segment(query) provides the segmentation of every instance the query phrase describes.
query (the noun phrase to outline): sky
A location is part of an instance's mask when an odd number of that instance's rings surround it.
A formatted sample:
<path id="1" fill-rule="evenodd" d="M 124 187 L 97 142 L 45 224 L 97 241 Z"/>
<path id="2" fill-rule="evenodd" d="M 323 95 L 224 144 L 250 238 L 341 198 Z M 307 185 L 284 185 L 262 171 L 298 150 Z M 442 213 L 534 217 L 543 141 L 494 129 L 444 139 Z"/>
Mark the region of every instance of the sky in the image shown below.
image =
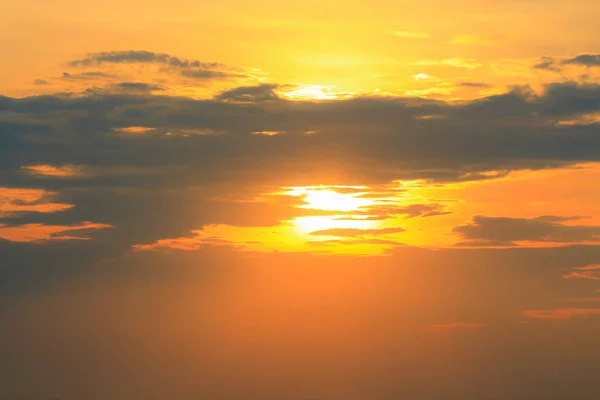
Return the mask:
<path id="1" fill-rule="evenodd" d="M 0 400 L 13 400 L 597 400 L 600 396 L 600 119 L 600 2 L 589 0 L 324 1 L 226 0 L 217 2 L 182 0 L 2 1 L 0 84 Z"/>

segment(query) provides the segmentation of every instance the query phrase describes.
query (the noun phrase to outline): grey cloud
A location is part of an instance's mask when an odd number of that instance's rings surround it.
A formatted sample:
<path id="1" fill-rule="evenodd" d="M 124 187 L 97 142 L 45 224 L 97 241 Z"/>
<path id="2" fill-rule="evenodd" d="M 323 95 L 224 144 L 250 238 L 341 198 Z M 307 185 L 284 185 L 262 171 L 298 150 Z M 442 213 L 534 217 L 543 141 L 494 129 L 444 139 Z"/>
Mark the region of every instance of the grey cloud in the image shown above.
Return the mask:
<path id="1" fill-rule="evenodd" d="M 116 76 L 110 74 L 98 71 L 83 71 L 85 72 L 73 73 L 67 72 L 63 72 L 61 76 L 63 79 L 70 80 L 80 80 L 84 81 L 105 78 L 111 78 Z"/>
<path id="2" fill-rule="evenodd" d="M 301 173 L 319 165 L 336 178 L 324 183 L 368 182 L 374 183 L 400 179 L 422 178 L 440 181 L 490 179 L 486 171 L 495 170 L 500 177 L 515 169 L 556 167 L 582 161 L 599 161 L 600 139 L 596 125 L 556 126 L 553 121 L 600 110 L 600 89 L 597 85 L 551 84 L 540 97 L 520 90 L 455 106 L 443 102 L 404 98 L 360 98 L 327 102 L 297 102 L 280 99 L 263 105 L 261 101 L 276 98 L 270 86 L 243 87 L 221 93 L 213 100 L 194 100 L 181 97 L 96 93 L 83 96 L 42 96 L 19 99 L 0 97 L 0 110 L 15 112 L 10 122 L 0 120 L 0 165 L 6 173 L 23 165 L 46 164 L 56 165 L 123 166 L 145 168 L 187 165 L 191 175 L 180 179 L 223 179 L 227 176 L 282 177 L 297 179 L 308 175 Z M 154 128 L 154 132 L 134 137 L 114 137 L 113 129 L 144 125 Z M 206 131 L 223 133 L 218 135 L 165 136 L 170 131 Z M 271 137 L 252 135 L 256 131 L 289 132 Z M 418 117 L 433 114 L 447 115 L 444 120 L 423 120 Z M 318 133 L 306 135 L 310 130 Z"/>
<path id="3" fill-rule="evenodd" d="M 154 64 L 159 65 L 167 69 L 174 69 L 181 75 L 187 78 L 206 80 L 239 77 L 244 76 L 240 71 L 215 62 L 204 62 L 193 59 L 184 59 L 166 54 L 140 50 L 133 50 L 129 51 L 117 51 L 90 53 L 86 58 L 70 61 L 68 65 L 75 68 L 80 67 L 87 67 L 104 64 Z"/>
<path id="4" fill-rule="evenodd" d="M 116 51 L 92 53 L 83 59 L 75 60 L 69 62 L 69 66 L 76 67 L 94 65 L 106 63 L 152 63 L 163 64 L 174 67 L 181 68 L 196 68 L 213 69 L 224 68 L 224 65 L 216 62 L 202 62 L 198 60 L 191 59 L 183 59 L 163 53 L 158 53 L 147 51 L 140 51 L 132 50 L 130 51 Z"/>
<path id="5" fill-rule="evenodd" d="M 262 85 L 240 87 L 224 91 L 216 96 L 215 99 L 226 101 L 255 103 L 257 102 L 279 100 L 281 98 L 273 91 L 281 85 L 271 84 L 260 84 Z"/>
<path id="6" fill-rule="evenodd" d="M 600 54 L 582 54 L 562 61 L 563 64 L 571 64 L 584 66 L 589 67 L 596 67 L 600 66 Z"/>
<path id="7" fill-rule="evenodd" d="M 208 80 L 239 76 L 242 76 L 239 74 L 222 71 L 206 70 L 201 69 L 197 70 L 182 70 L 181 75 L 185 77 L 190 78 L 202 80 Z"/>
<path id="8" fill-rule="evenodd" d="M 458 234 L 468 241 L 460 245 L 489 245 L 512 246 L 518 241 L 548 242 L 557 243 L 566 243 L 593 242 L 600 241 L 600 226 L 565 225 L 564 222 L 580 219 L 581 217 L 542 216 L 534 218 L 518 218 L 475 216 L 470 224 L 453 228 L 453 232 Z"/>
<path id="9" fill-rule="evenodd" d="M 146 83 L 140 82 L 122 82 L 115 85 L 116 88 L 121 89 L 127 91 L 136 92 L 140 92 L 161 91 L 165 89 L 160 85 Z"/>
<path id="10" fill-rule="evenodd" d="M 557 61 L 552 57 L 544 56 L 535 64 L 534 64 L 533 68 L 538 69 L 543 69 L 553 71 L 558 71 L 560 70 L 559 66 L 556 65 Z"/>
<path id="11" fill-rule="evenodd" d="M 71 210 L 53 215 L 26 216 L 11 223 L 42 222 L 66 226 L 81 221 L 93 221 L 117 226 L 109 232 L 94 232 L 94 237 L 124 248 L 134 243 L 150 243 L 163 237 L 179 237 L 208 223 L 231 222 L 226 212 L 211 214 L 210 209 L 228 208 L 190 195 L 189 188 L 227 187 L 231 185 L 278 186 L 325 184 L 382 185 L 398 179 L 427 179 L 440 182 L 478 180 L 504 176 L 513 170 L 558 167 L 586 161 L 600 161 L 600 138 L 596 125 L 555 126 L 554 118 L 571 117 L 600 108 L 600 94 L 596 85 L 568 84 L 551 85 L 542 96 L 520 91 L 457 105 L 436 101 L 408 98 L 365 97 L 327 102 L 272 100 L 271 86 L 243 87 L 222 93 L 212 100 L 130 93 L 89 92 L 82 94 L 62 94 L 21 98 L 0 97 L 0 112 L 10 112 L 11 120 L 0 120 L 0 178 L 4 187 L 36 187 L 61 193 L 59 201 L 75 205 Z M 69 180 L 48 179 L 21 173 L 23 165 L 81 165 L 88 173 Z M 378 218 L 390 213 L 425 217 L 447 213 L 440 205 L 413 205 L 379 210 Z M 116 129 L 134 126 L 151 127 L 145 134 L 116 133 Z M 274 136 L 252 135 L 257 131 L 279 131 L 288 133 Z M 419 116 L 445 114 L 444 120 L 423 120 Z M 216 132 L 212 135 L 193 133 L 204 131 Z M 101 173 L 109 168 L 115 173 Z"/>
<path id="12" fill-rule="evenodd" d="M 564 65 L 574 65 L 586 67 L 588 68 L 593 67 L 600 67 L 600 54 L 581 54 L 574 57 L 568 58 L 564 58 L 542 57 L 540 61 L 532 67 L 538 69 L 545 69 L 550 71 L 559 72 L 561 71 Z"/>
<path id="13" fill-rule="evenodd" d="M 459 85 L 464 87 L 483 88 L 488 88 L 492 86 L 492 85 L 482 82 L 472 82 L 466 81 L 468 82 L 460 82 Z"/>

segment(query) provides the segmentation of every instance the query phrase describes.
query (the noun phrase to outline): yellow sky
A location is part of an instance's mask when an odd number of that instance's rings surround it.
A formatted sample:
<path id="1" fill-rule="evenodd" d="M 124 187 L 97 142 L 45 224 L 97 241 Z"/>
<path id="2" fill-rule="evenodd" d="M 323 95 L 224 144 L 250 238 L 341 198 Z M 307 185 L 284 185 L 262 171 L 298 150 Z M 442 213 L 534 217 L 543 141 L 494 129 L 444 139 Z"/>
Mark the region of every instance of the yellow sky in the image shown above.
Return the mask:
<path id="1" fill-rule="evenodd" d="M 43 79 L 59 75 L 66 60 L 77 59 L 90 52 L 117 50 L 143 49 L 207 61 L 214 61 L 255 71 L 261 79 L 285 84 L 326 86 L 337 92 L 372 92 L 378 90 L 398 95 L 423 93 L 448 98 L 470 98 L 479 96 L 483 88 L 455 88 L 457 81 L 483 82 L 492 86 L 486 90 L 504 89 L 506 85 L 543 82 L 555 78 L 542 73 L 532 73 L 528 68 L 533 61 L 543 55 L 572 56 L 598 47 L 599 29 L 594 16 L 600 14 L 600 4 L 590 0 L 564 1 L 428 1 L 424 2 L 381 0 L 365 2 L 331 1 L 245 1 L 233 0 L 218 2 L 182 0 L 171 1 L 166 9 L 162 1 L 121 1 L 85 2 L 70 0 L 52 2 L 37 0 L 18 2 L 3 0 L 2 5 L 4 22 L 0 28 L 0 46 L 11 62 L 0 65 L 0 87 L 3 93 L 22 95 L 41 90 L 31 85 L 32 77 Z M 456 60 L 462 60 L 478 67 L 471 68 L 457 67 Z M 414 80 L 414 75 L 426 73 L 430 79 Z"/>

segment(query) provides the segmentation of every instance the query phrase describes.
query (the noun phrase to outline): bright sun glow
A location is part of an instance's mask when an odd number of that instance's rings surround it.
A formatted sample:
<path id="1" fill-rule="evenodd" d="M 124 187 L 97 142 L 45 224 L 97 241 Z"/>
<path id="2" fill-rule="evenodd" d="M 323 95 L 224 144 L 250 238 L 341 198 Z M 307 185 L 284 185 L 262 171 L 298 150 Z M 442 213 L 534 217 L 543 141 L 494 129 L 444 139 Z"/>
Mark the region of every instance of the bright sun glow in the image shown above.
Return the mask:
<path id="1" fill-rule="evenodd" d="M 325 216 L 312 216 L 296 218 L 293 223 L 299 233 L 304 235 L 314 231 L 338 228 L 346 228 L 367 229 L 376 227 L 377 223 L 373 221 L 365 221 L 357 219 L 343 219 L 348 213 L 365 209 L 374 204 L 374 200 L 359 197 L 365 188 L 363 187 L 333 187 L 329 188 L 311 187 L 297 187 L 285 192 L 288 195 L 297 196 L 301 196 L 305 203 L 298 208 L 302 208 L 336 212 L 340 212 L 340 215 Z M 342 193 L 334 191 L 336 188 L 341 191 L 352 191 L 352 193 Z"/>
<path id="2" fill-rule="evenodd" d="M 311 216 L 307 217 L 300 217 L 293 221 L 296 229 L 300 234 L 305 235 L 309 234 L 312 232 L 333 229 L 373 229 L 378 227 L 378 221 L 362 220 L 358 220 L 336 219 L 340 217 L 332 216 Z M 314 236 L 313 241 L 321 240 L 325 240 L 329 237 L 323 236 Z"/>
<path id="3" fill-rule="evenodd" d="M 306 204 L 299 207 L 302 208 L 346 212 L 355 211 L 362 207 L 366 207 L 372 205 L 374 201 L 367 199 L 358 197 L 361 193 L 340 193 L 330 189 L 312 188 L 294 188 L 285 194 L 296 196 L 302 196 Z M 360 190 L 362 187 L 353 187 L 352 189 Z"/>
<path id="4" fill-rule="evenodd" d="M 331 92 L 329 87 L 323 86 L 312 85 L 308 86 L 300 87 L 295 90 L 279 93 L 287 97 L 296 100 L 330 100 L 338 98 L 334 93 Z"/>

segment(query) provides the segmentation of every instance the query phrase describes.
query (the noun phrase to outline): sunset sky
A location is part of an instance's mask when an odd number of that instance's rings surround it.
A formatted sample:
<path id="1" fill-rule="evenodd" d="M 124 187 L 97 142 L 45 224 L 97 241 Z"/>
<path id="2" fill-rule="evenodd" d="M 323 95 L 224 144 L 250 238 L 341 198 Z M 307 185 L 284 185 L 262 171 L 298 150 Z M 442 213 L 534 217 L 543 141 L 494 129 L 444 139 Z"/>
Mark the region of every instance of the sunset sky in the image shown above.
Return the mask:
<path id="1" fill-rule="evenodd" d="M 274 1 L 40 0 L 0 1 L 0 264 L 0 400 L 596 400 L 600 398 L 600 14 L 600 2 L 593 0 Z"/>

